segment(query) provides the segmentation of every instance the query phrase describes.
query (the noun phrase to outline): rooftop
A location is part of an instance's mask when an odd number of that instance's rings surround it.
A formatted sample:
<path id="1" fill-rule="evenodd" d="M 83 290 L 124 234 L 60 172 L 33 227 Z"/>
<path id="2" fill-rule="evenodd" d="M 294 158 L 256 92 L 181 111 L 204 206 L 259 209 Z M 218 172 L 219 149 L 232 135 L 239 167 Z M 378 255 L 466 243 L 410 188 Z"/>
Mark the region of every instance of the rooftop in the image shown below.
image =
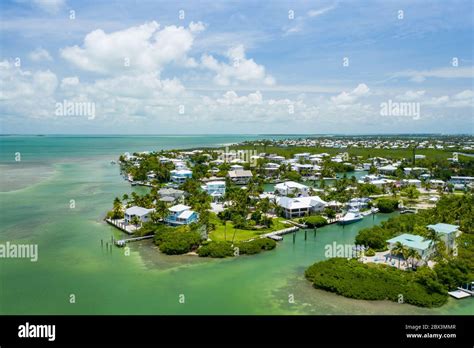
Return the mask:
<path id="1" fill-rule="evenodd" d="M 173 206 L 169 208 L 169 211 L 174 212 L 180 212 L 191 209 L 191 207 L 186 205 L 180 204 Z"/>
<path id="2" fill-rule="evenodd" d="M 449 234 L 455 232 L 459 229 L 459 226 L 450 224 L 442 223 L 438 223 L 433 225 L 428 225 L 427 228 L 429 228 L 441 234 Z"/>
<path id="3" fill-rule="evenodd" d="M 134 215 L 137 216 L 143 216 L 147 214 L 151 211 L 153 211 L 153 209 L 149 209 L 137 206 L 133 206 L 127 209 L 126 208 L 125 214 L 129 215 L 130 216 Z"/>
<path id="4" fill-rule="evenodd" d="M 232 170 L 228 172 L 228 176 L 232 178 L 235 177 L 251 177 L 253 176 L 251 171 L 249 170 L 236 170 L 232 171 Z"/>
<path id="5" fill-rule="evenodd" d="M 387 243 L 395 244 L 395 243 L 399 242 L 403 244 L 404 246 L 415 249 L 421 250 L 425 250 L 429 248 L 431 243 L 431 241 L 423 237 L 418 235 L 408 234 L 404 234 L 400 235 L 391 239 L 387 240 Z"/>

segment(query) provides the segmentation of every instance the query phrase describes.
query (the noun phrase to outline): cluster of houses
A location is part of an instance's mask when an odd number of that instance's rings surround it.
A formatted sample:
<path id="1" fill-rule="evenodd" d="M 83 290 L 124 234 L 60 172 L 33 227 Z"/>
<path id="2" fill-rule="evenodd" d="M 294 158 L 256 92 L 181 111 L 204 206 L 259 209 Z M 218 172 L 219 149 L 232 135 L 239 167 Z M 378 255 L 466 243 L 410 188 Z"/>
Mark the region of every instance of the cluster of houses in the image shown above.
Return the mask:
<path id="1" fill-rule="evenodd" d="M 312 154 L 306 152 L 294 154 L 290 159 L 275 154 L 257 153 L 250 156 L 244 151 L 219 151 L 219 159 L 213 159 L 211 155 L 199 150 L 173 153 L 173 158 L 159 156 L 160 163 L 173 163 L 174 169 L 170 171 L 170 184 L 158 191 L 159 199 L 169 205 L 169 216 L 164 220 L 171 225 L 189 224 L 197 220 L 198 214 L 189 207 L 182 204 L 185 192 L 177 188 L 193 176 L 193 171 L 188 166 L 189 159 L 194 155 L 199 154 L 208 158 L 210 177 L 202 180 L 201 188 L 211 196 L 214 202 L 222 201 L 226 191 L 226 180 L 221 176 L 214 176 L 220 172 L 219 166 L 228 162 L 230 169 L 226 174 L 227 179 L 237 185 L 247 185 L 253 177 L 252 171 L 247 169 L 250 162 L 254 166 L 259 159 L 263 159 L 263 171 L 267 177 L 275 179 L 275 175 L 283 165 L 288 169 L 297 172 L 305 178 L 313 179 L 320 178 L 323 162 L 328 161 L 350 165 L 347 154 L 342 153 L 332 156 L 328 153 Z M 342 204 L 338 202 L 326 202 L 314 194 L 324 190 L 310 187 L 294 181 L 286 181 L 275 184 L 274 193 L 263 193 L 259 198 L 269 198 L 279 206 L 287 218 L 298 217 L 323 211 L 327 207 L 339 209 Z M 355 171 L 366 171 L 375 167 L 378 174 L 369 174 L 361 177 L 358 183 L 369 183 L 381 188 L 394 184 L 399 187 L 409 186 L 422 187 L 422 182 L 426 182 L 434 189 L 445 189 L 448 183 L 431 177 L 427 169 L 422 167 L 403 167 L 403 173 L 410 178 L 399 180 L 393 179 L 395 173 L 403 164 L 399 161 L 392 161 L 379 157 L 373 157 L 356 166 Z M 278 146 L 318 146 L 343 148 L 349 146 L 354 147 L 389 148 L 407 148 L 413 145 L 413 140 L 370 140 L 326 139 L 305 139 L 278 141 Z M 135 215 L 142 222 L 148 221 L 151 210 L 139 207 L 130 207 L 125 214 L 125 222 L 130 223 Z M 474 177 L 460 176 L 453 176 L 449 183 L 453 184 L 455 189 L 474 188 Z M 355 198 L 347 203 L 347 209 L 367 209 L 369 198 Z M 429 140 L 417 144 L 418 148 L 442 148 L 458 145 Z M 140 165 L 140 158 L 127 153 L 124 156 L 126 161 L 131 161 L 135 167 Z M 149 171 L 147 175 L 150 180 L 154 179 L 155 173 Z M 416 155 L 416 159 L 423 159 L 425 155 Z"/>
<path id="2" fill-rule="evenodd" d="M 451 149 L 474 150 L 474 144 L 471 137 L 452 137 L 444 138 L 417 140 L 406 138 L 393 138 L 389 139 L 361 137 L 325 137 L 298 139 L 273 140 L 271 144 L 282 147 L 297 146 L 320 147 L 342 149 L 350 147 L 355 148 L 388 149 L 409 149 L 416 145 L 417 149 Z M 261 145 L 265 145 L 263 142 Z"/>

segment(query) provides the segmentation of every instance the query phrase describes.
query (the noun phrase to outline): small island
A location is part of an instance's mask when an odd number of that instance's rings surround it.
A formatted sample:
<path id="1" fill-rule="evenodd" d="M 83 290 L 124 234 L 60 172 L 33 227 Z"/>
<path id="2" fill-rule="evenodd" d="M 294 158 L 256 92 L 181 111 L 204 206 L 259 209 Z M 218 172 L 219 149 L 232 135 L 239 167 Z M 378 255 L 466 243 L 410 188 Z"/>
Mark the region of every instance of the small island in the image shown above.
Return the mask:
<path id="1" fill-rule="evenodd" d="M 438 307 L 447 302 L 448 292 L 471 282 L 474 278 L 474 229 L 473 218 L 474 197 L 470 194 L 465 196 L 443 196 L 434 208 L 421 211 L 416 214 L 402 215 L 392 218 L 378 226 L 361 230 L 356 237 L 356 244 L 367 247 L 355 258 L 333 258 L 313 264 L 305 271 L 305 276 L 317 288 L 333 292 L 351 298 L 369 300 L 388 300 L 425 307 Z M 437 223 L 437 221 L 446 221 L 460 224 Z"/>

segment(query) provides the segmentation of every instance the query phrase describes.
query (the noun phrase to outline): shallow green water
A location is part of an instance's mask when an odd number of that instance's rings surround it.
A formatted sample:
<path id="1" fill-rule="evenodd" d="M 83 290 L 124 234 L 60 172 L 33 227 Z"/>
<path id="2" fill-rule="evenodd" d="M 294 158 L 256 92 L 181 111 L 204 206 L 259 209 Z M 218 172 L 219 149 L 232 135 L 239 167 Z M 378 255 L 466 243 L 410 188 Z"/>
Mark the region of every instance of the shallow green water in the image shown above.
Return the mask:
<path id="1" fill-rule="evenodd" d="M 212 260 L 189 256 L 170 257 L 161 254 L 147 241 L 131 244 L 131 256 L 126 256 L 123 249 L 113 248 L 111 253 L 101 247 L 101 240 L 108 243 L 112 235 L 120 237 L 121 233 L 103 223 L 102 219 L 115 196 L 131 191 L 130 186 L 120 177 L 117 166 L 109 164 L 120 152 L 219 144 L 238 141 L 240 137 L 168 137 L 164 138 L 150 137 L 79 138 L 25 137 L 1 137 L 1 169 L 2 182 L 10 182 L 0 192 L 1 223 L 0 242 L 37 243 L 40 257 L 36 263 L 25 259 L 0 259 L 0 313 L 5 314 L 346 314 L 473 314 L 474 300 L 451 301 L 444 307 L 431 310 L 383 301 L 377 302 L 351 300 L 329 293 L 313 289 L 303 277 L 304 269 L 313 262 L 324 258 L 324 246 L 329 243 L 352 243 L 358 230 L 389 218 L 382 215 L 366 218 L 361 222 L 343 227 L 333 225 L 320 229 L 315 238 L 311 230 L 304 241 L 304 231 L 297 232 L 295 245 L 289 234 L 274 251 L 224 260 Z M 18 151 L 22 153 L 22 161 L 15 164 L 13 154 Z M 69 303 L 70 294 L 75 294 L 76 304 Z M 69 201 L 74 199 L 76 207 L 71 210 Z M 185 299 L 184 304 L 178 301 L 182 293 Z M 290 295 L 295 299 L 294 304 L 288 301 Z"/>

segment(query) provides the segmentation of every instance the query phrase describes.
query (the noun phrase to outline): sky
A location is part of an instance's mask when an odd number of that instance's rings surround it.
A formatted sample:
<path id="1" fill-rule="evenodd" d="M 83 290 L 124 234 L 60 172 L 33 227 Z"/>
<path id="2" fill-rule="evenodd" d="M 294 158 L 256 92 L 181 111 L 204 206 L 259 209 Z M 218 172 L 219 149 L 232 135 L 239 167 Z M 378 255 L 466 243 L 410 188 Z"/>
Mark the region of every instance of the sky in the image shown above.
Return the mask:
<path id="1" fill-rule="evenodd" d="M 397 1 L 217 1 L 179 1 L 123 0 L 117 1 L 29 0 L 1 0 L 0 8 L 0 134 L 11 134 L 291 134 L 457 133 L 474 134 L 474 65 L 473 61 L 474 19 L 473 1 L 425 1 L 419 0 Z"/>

